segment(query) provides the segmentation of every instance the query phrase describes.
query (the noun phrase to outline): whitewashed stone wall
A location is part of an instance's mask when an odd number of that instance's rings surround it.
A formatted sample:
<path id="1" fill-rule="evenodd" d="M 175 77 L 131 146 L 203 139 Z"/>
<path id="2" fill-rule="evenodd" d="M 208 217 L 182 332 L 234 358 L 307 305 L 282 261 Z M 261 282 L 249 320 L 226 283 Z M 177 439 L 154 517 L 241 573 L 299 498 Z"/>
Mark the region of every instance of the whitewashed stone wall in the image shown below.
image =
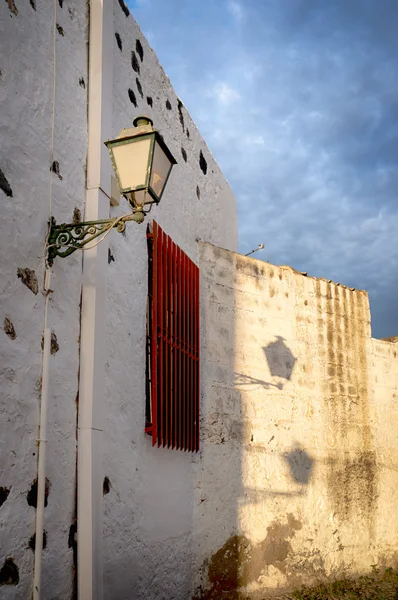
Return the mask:
<path id="1" fill-rule="evenodd" d="M 0 3 L 0 118 L 1 282 L 2 303 L 0 353 L 1 366 L 0 507 L 0 568 L 11 564 L 14 582 L 0 587 L 0 596 L 14 599 L 31 597 L 33 574 L 33 540 L 35 517 L 33 482 L 37 476 L 37 446 L 42 358 L 41 341 L 44 324 L 43 267 L 42 256 L 50 214 L 59 222 L 71 222 L 76 208 L 84 215 L 87 139 L 87 62 L 88 20 L 87 3 L 82 0 L 16 0 Z M 124 237 L 114 232 L 110 238 L 108 290 L 108 313 L 106 351 L 106 410 L 104 475 L 110 479 L 110 492 L 104 496 L 104 566 L 106 598 L 186 598 L 191 586 L 193 495 L 192 456 L 180 453 L 153 449 L 144 433 L 145 382 L 145 320 L 147 280 L 146 225 L 129 224 Z M 197 237 L 231 249 L 237 248 L 237 225 L 235 201 L 229 187 L 188 114 L 123 2 L 114 1 L 114 29 L 106 33 L 114 40 L 113 56 L 104 57 L 113 63 L 113 134 L 130 125 L 136 115 L 148 113 L 178 160 L 161 205 L 151 214 L 195 262 Z M 47 450 L 48 503 L 45 512 L 46 548 L 43 555 L 42 598 L 70 598 L 74 589 L 75 498 L 76 490 L 76 412 L 78 393 L 81 273 L 81 253 L 54 262 L 48 320 L 54 334 L 50 367 L 50 401 Z M 52 154 L 53 84 L 55 64 L 54 149 Z M 127 212 L 124 204 L 110 211 L 111 216 Z M 28 287 L 17 275 L 19 269 L 29 276 Z"/>
<path id="2" fill-rule="evenodd" d="M 394 426 L 398 388 L 398 344 L 371 339 L 368 294 L 305 276 L 288 267 L 278 267 L 201 243 L 201 317 L 206 326 L 202 342 L 202 451 L 195 463 L 195 503 L 194 520 L 196 591 L 199 598 L 221 598 L 221 591 L 240 589 L 252 597 L 263 597 L 327 579 L 371 571 L 372 564 L 396 567 L 398 523 L 393 508 L 397 501 L 398 432 Z"/>
<path id="3" fill-rule="evenodd" d="M 27 599 L 32 595 L 33 565 L 32 537 L 35 531 L 35 515 L 34 498 L 34 481 L 37 476 L 37 449 L 42 357 L 41 344 L 44 322 L 44 297 L 42 293 L 43 265 L 41 261 L 50 213 L 59 221 L 71 221 L 75 207 L 83 211 L 85 195 L 85 168 L 87 133 L 87 6 L 83 1 L 53 2 L 49 0 L 0 2 L 0 190 L 1 218 L 0 253 L 1 309 L 0 356 L 0 409 L 1 423 L 0 446 L 0 485 L 2 502 L 0 508 L 0 570 L 10 558 L 18 571 L 19 584 L 0 586 L 0 597 L 11 599 Z M 77 253 L 67 261 L 59 260 L 55 265 L 48 319 L 54 333 L 50 363 L 50 400 L 47 451 L 48 502 L 45 512 L 46 548 L 43 555 L 43 598 L 70 598 L 73 587 L 73 551 L 68 542 L 75 511 L 76 429 L 76 400 L 78 385 L 79 332 L 81 273 L 81 256 Z M 52 136 L 54 53 L 55 61 L 54 155 L 51 156 Z M 30 282 L 28 286 L 18 276 L 18 269 L 31 269 Z M 53 159 L 59 164 L 59 174 L 50 171 Z M 52 184 L 50 211 L 50 180 Z"/>
<path id="4" fill-rule="evenodd" d="M 110 261 L 108 269 L 108 301 L 105 421 L 104 475 L 110 478 L 111 490 L 104 498 L 104 558 L 105 598 L 180 599 L 189 599 L 192 581 L 194 483 L 192 469 L 192 454 L 151 447 L 151 438 L 144 433 L 145 415 L 145 357 L 147 270 L 146 222 L 142 225 L 128 224 L 125 236 L 113 235 L 110 244 Z M 197 238 L 231 249 L 237 249 L 237 222 L 235 201 L 230 189 L 186 109 L 177 96 L 156 57 L 131 15 L 127 16 L 116 0 L 114 4 L 113 107 L 113 134 L 117 133 L 139 114 L 147 114 L 162 135 L 178 163 L 173 170 L 160 205 L 150 214 L 184 251 L 197 263 Z M 112 209 L 112 216 L 126 213 L 126 204 L 122 201 L 120 207 Z"/>

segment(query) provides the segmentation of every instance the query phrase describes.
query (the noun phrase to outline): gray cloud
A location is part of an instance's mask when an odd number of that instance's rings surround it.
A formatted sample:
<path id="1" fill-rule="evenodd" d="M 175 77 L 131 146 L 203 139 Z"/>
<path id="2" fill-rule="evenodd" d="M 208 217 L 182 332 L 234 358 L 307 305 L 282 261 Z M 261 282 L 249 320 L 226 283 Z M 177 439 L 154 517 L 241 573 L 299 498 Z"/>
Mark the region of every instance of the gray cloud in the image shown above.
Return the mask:
<path id="1" fill-rule="evenodd" d="M 398 226 L 398 80 L 396 76 L 398 14 L 396 0 L 328 0 L 290 0 L 288 4 L 279 0 L 185 1 L 142 0 L 132 11 L 144 31 L 150 31 L 154 48 L 230 183 L 238 200 L 240 229 L 240 250 L 243 254 L 263 242 L 266 249 L 258 256 L 277 264 L 289 264 L 312 275 L 321 276 L 369 291 L 372 311 L 372 332 L 377 338 L 398 334 L 398 311 L 396 299 L 398 292 L 398 245 L 396 241 Z"/>

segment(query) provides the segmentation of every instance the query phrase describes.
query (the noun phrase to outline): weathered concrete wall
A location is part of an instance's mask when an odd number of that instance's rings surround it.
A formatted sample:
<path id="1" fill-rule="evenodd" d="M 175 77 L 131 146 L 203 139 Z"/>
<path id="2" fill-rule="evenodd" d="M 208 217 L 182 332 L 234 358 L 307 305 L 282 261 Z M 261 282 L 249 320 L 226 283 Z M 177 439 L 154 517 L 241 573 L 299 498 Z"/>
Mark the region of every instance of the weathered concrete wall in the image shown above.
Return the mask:
<path id="1" fill-rule="evenodd" d="M 192 455 L 185 453 L 151 447 L 151 439 L 144 434 L 145 414 L 145 362 L 147 271 L 146 219 L 144 225 L 128 224 L 125 236 L 112 235 L 109 246 L 106 387 L 106 423 L 104 433 L 104 475 L 109 477 L 112 487 L 104 499 L 104 558 L 105 598 L 187 599 L 191 588 L 193 497 Z M 131 15 L 127 16 L 118 2 L 114 1 L 114 22 L 113 89 L 113 133 L 117 134 L 122 127 L 129 126 L 136 115 L 145 114 L 152 118 L 178 163 L 173 170 L 161 203 L 150 214 L 184 251 L 197 263 L 197 238 L 231 249 L 237 249 L 237 222 L 235 201 L 230 189 L 183 104 L 178 98 L 162 68 Z M 111 210 L 112 216 L 128 212 L 123 200 L 120 206 Z"/>
<path id="2" fill-rule="evenodd" d="M 373 563 L 396 565 L 398 524 L 392 509 L 397 500 L 398 434 L 389 424 L 395 421 L 398 371 L 397 344 L 371 339 L 367 293 L 301 275 L 289 267 L 277 267 L 201 243 L 201 315 L 205 328 L 202 344 L 202 452 L 195 465 L 195 507 L 194 518 L 196 594 L 204 598 L 219 598 L 221 590 L 242 589 L 250 595 L 273 593 L 341 575 L 368 571 Z"/>
<path id="3" fill-rule="evenodd" d="M 7 559 L 12 559 L 19 571 L 14 570 L 14 583 L 0 587 L 1 598 L 24 599 L 31 597 L 33 577 L 33 552 L 29 545 L 35 532 L 34 481 L 37 476 L 37 451 L 42 357 L 41 342 L 44 324 L 44 297 L 42 293 L 43 253 L 50 210 L 58 221 L 71 221 L 75 207 L 83 209 L 85 196 L 86 119 L 87 47 L 87 8 L 85 2 L 70 0 L 62 5 L 51 0 L 29 1 L 0 2 L 0 170 L 1 233 L 0 237 L 1 323 L 4 327 L 0 334 L 1 391 L 0 486 L 10 491 L 0 494 L 0 570 Z M 68 544 L 69 532 L 74 517 L 76 453 L 76 400 L 78 380 L 81 256 L 77 253 L 67 260 L 58 260 L 55 265 L 48 319 L 54 335 L 50 360 L 50 390 L 47 453 L 47 475 L 50 485 L 45 517 L 47 545 L 43 555 L 43 598 L 70 598 L 73 585 L 73 550 Z M 54 55 L 55 63 L 54 152 L 51 158 L 53 101 Z M 32 269 L 27 286 L 18 275 L 18 269 Z M 50 170 L 53 160 L 57 161 L 57 173 Z"/>

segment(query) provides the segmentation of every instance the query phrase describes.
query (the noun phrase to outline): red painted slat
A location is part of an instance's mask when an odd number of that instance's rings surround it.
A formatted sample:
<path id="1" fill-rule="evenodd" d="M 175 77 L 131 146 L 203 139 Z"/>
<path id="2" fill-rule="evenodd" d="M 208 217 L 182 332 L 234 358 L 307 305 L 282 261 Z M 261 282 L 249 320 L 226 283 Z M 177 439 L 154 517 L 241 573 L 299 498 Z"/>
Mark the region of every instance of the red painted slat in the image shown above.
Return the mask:
<path id="1" fill-rule="evenodd" d="M 152 404 L 151 408 L 152 418 L 152 446 L 156 445 L 157 433 L 157 399 L 158 393 L 157 386 L 158 382 L 157 371 L 157 359 L 158 355 L 157 348 L 157 313 L 157 279 L 156 274 L 158 269 L 157 260 L 157 223 L 153 222 L 153 247 L 152 270 L 152 321 L 151 344 L 151 400 Z"/>
<path id="2" fill-rule="evenodd" d="M 168 237 L 167 259 L 168 263 L 167 271 L 168 273 L 168 334 L 167 338 L 168 340 L 168 409 L 167 432 L 167 443 L 169 449 L 172 444 L 172 436 L 171 432 L 172 428 L 172 263 L 171 259 L 172 253 L 172 247 L 173 243 L 170 237 Z"/>
<path id="3" fill-rule="evenodd" d="M 164 369 L 163 365 L 164 361 L 163 335 L 164 321 L 163 296 L 163 269 L 164 267 L 162 258 L 163 242 L 163 231 L 159 228 L 158 237 L 159 235 L 158 246 L 158 295 L 159 317 L 159 328 L 158 332 L 159 342 L 159 375 L 158 398 L 158 448 L 161 445 L 163 436 L 163 415 L 164 373 Z"/>
<path id="4" fill-rule="evenodd" d="M 171 299 L 172 311 L 171 334 L 171 445 L 174 450 L 175 446 L 175 316 L 176 312 L 175 307 L 175 270 L 176 266 L 175 259 L 175 253 L 176 247 L 174 243 L 172 243 L 171 250 Z"/>
<path id="5" fill-rule="evenodd" d="M 183 324 L 182 317 L 183 312 L 182 279 L 182 252 L 180 248 L 178 250 L 178 447 L 181 451 L 183 449 L 182 442 L 183 431 L 182 424 L 182 375 L 183 371 L 182 366 L 182 328 Z"/>
<path id="6" fill-rule="evenodd" d="M 195 331 L 195 302 L 194 287 L 195 265 L 191 263 L 191 276 L 190 280 L 191 300 L 191 316 L 190 320 L 191 322 L 190 326 L 191 330 L 190 342 L 191 348 L 190 352 L 191 356 L 190 383 L 190 388 L 191 396 L 190 400 L 191 406 L 191 433 L 190 448 L 192 452 L 195 448 L 195 426 L 196 418 L 195 395 L 195 337 L 194 339 Z"/>
<path id="7" fill-rule="evenodd" d="M 189 451 L 192 451 L 193 447 L 193 421 L 194 417 L 193 404 L 193 355 L 192 351 L 193 341 L 192 337 L 193 315 L 194 317 L 193 304 L 192 279 L 193 271 L 193 263 L 189 259 L 188 264 L 188 285 L 189 291 L 187 295 L 189 301 L 188 324 L 188 337 L 187 341 L 188 345 L 188 383 L 187 387 L 188 395 L 188 420 L 189 424 L 188 433 L 188 442 L 187 446 Z"/>
<path id="8" fill-rule="evenodd" d="M 189 428 L 189 381 L 188 377 L 189 361 L 188 353 L 189 311 L 189 286 L 188 284 L 189 278 L 187 257 L 184 253 L 184 335 L 183 339 L 184 343 L 184 450 L 188 450 Z"/>
<path id="9" fill-rule="evenodd" d="M 168 430 L 169 408 L 169 396 L 168 392 L 169 376 L 169 358 L 168 335 L 168 313 L 169 309 L 168 302 L 168 275 L 169 277 L 168 268 L 168 236 L 164 233 L 163 257 L 164 279 L 163 285 L 164 295 L 164 327 L 163 331 L 164 347 L 164 411 L 163 434 L 163 447 L 168 445 Z"/>
<path id="10" fill-rule="evenodd" d="M 195 300 L 196 304 L 195 309 L 195 317 L 196 345 L 195 349 L 196 353 L 195 376 L 195 384 L 196 426 L 196 451 L 199 451 L 200 445 L 200 305 L 199 301 L 200 297 L 200 275 L 199 268 L 196 266 L 195 291 Z"/>

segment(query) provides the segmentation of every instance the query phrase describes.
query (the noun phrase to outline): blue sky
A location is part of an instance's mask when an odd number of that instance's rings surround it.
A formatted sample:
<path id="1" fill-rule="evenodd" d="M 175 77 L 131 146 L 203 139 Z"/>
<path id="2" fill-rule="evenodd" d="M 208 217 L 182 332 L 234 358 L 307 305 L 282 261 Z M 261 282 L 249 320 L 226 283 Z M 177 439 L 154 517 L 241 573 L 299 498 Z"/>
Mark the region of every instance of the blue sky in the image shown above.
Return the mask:
<path id="1" fill-rule="evenodd" d="M 254 256 L 278 264 L 287 264 L 310 274 L 369 291 L 372 314 L 372 335 L 379 338 L 398 334 L 398 0 L 213 0 L 135 0 L 128 3 L 131 10 L 233 189 L 239 206 L 239 251 L 245 254 L 262 242 L 266 248 Z"/>

